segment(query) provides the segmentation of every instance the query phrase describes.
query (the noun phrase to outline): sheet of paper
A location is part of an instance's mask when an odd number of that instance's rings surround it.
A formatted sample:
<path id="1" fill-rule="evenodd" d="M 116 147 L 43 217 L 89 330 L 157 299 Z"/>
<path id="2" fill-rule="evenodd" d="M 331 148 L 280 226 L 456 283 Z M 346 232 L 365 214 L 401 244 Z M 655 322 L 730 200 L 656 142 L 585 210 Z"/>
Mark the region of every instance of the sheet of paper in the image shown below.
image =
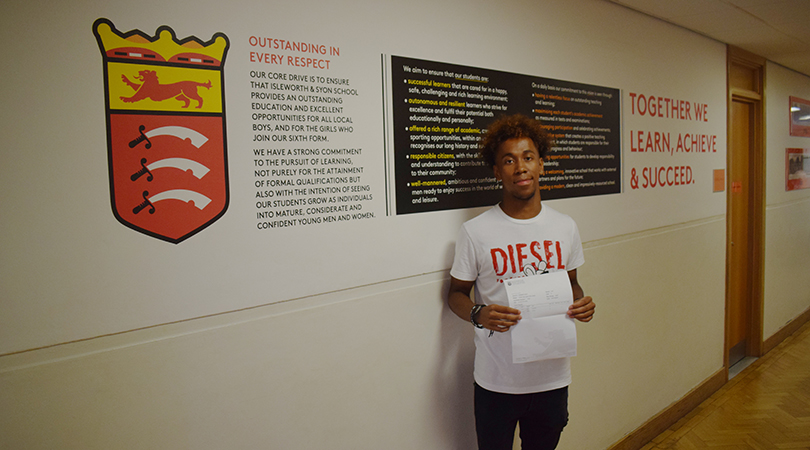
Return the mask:
<path id="1" fill-rule="evenodd" d="M 573 294 L 568 276 L 564 270 L 545 274 L 525 277 L 504 281 L 510 306 L 521 311 L 522 320 L 511 329 L 513 362 L 522 363 L 540 360 L 576 356 L 576 332 L 574 320 L 569 318 L 566 313 L 573 300 Z"/>

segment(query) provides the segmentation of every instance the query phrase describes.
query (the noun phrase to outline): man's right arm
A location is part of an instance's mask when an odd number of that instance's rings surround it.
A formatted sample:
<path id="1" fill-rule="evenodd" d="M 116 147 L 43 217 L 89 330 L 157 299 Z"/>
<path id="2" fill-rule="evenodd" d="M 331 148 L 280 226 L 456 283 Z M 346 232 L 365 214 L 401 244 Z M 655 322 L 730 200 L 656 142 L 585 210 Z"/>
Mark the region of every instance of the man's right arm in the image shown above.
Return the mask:
<path id="1" fill-rule="evenodd" d="M 508 331 L 510 327 L 515 325 L 521 318 L 520 311 L 512 308 L 495 304 L 483 307 L 475 318 L 477 323 L 481 324 L 484 328 L 495 331 L 502 332 Z M 450 308 L 457 316 L 466 321 L 470 321 L 470 316 L 474 303 L 471 298 L 470 294 L 475 282 L 469 281 L 459 280 L 451 276 L 450 286 L 448 296 L 448 304 Z"/>

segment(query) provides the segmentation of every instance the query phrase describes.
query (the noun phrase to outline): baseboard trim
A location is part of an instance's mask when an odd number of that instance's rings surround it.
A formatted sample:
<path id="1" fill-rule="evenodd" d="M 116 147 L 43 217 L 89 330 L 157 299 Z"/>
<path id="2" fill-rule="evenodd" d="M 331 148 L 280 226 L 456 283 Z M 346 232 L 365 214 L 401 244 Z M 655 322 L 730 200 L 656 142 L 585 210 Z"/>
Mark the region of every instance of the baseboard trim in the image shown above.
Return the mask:
<path id="1" fill-rule="evenodd" d="M 763 354 L 767 354 L 771 350 L 777 346 L 786 339 L 793 334 L 806 323 L 810 320 L 810 307 L 800 315 L 789 322 L 770 337 L 763 342 Z"/>
<path id="2" fill-rule="evenodd" d="M 682 398 L 671 405 L 650 419 L 639 427 L 611 446 L 607 450 L 638 450 L 668 429 L 679 420 L 685 416 L 725 385 L 727 381 L 727 370 L 723 368 L 705 380 Z M 763 355 L 769 352 L 797 331 L 804 325 L 810 321 L 810 307 L 807 310 L 792 320 L 763 342 Z"/>
<path id="3" fill-rule="evenodd" d="M 727 370 L 723 368 L 702 382 L 683 397 L 650 419 L 642 425 L 611 446 L 608 450 L 638 450 L 665 431 L 721 388 L 727 382 Z"/>

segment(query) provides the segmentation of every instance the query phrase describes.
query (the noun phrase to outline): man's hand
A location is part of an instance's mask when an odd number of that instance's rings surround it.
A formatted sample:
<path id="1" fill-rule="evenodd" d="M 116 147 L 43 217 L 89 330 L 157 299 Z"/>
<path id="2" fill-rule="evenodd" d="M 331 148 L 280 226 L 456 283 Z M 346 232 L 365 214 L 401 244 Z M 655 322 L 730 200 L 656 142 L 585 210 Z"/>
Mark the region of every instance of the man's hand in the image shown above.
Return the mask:
<path id="1" fill-rule="evenodd" d="M 476 322 L 483 326 L 487 329 L 499 332 L 503 332 L 507 331 L 521 320 L 521 314 L 519 310 L 501 305 L 493 304 L 488 305 L 481 309 L 476 318 Z"/>
<path id="2" fill-rule="evenodd" d="M 475 318 L 476 322 L 488 330 L 502 332 L 507 331 L 521 319 L 520 311 L 516 309 L 495 304 L 491 304 L 481 308 Z M 474 285 L 474 281 L 467 281 L 459 280 L 451 276 L 448 298 L 448 303 L 452 311 L 459 317 L 469 322 L 471 310 L 474 305 L 470 297 L 470 293 Z"/>
<path id="3" fill-rule="evenodd" d="M 595 304 L 590 296 L 585 296 L 575 301 L 569 308 L 567 313 L 569 317 L 583 322 L 587 322 L 591 321 L 595 312 Z"/>

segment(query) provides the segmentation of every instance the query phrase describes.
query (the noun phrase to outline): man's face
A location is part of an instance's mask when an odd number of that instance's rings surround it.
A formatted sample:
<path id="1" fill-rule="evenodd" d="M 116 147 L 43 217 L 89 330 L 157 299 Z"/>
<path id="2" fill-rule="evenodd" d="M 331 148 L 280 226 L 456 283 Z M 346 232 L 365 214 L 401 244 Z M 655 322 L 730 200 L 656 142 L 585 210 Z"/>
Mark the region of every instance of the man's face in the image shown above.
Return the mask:
<path id="1" fill-rule="evenodd" d="M 502 182 L 505 196 L 508 195 L 520 200 L 529 200 L 537 194 L 539 186 L 539 176 L 544 173 L 543 162 L 533 141 L 527 138 L 510 139 L 501 144 L 497 152 L 493 169 L 496 178 Z"/>

